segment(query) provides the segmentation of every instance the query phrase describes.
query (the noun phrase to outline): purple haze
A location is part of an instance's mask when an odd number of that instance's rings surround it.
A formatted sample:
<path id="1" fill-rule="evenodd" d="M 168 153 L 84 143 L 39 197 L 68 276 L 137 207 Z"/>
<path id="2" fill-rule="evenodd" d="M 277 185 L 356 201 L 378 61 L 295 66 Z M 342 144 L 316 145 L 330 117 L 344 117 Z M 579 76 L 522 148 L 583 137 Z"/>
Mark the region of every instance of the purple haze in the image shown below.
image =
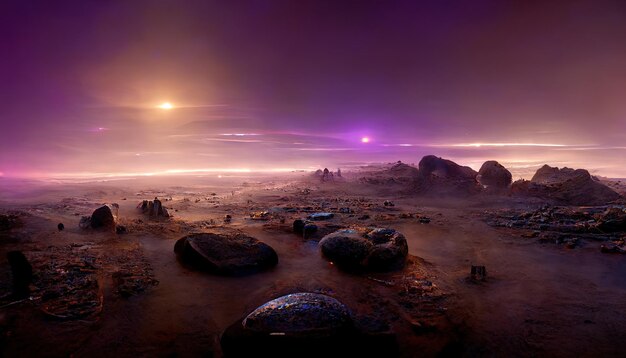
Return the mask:
<path id="1" fill-rule="evenodd" d="M 0 7 L 0 81 L 0 176 L 44 176 L 137 173 L 197 170 L 306 168 L 346 166 L 356 163 L 400 160 L 414 164 L 425 154 L 437 154 L 477 168 L 483 160 L 497 159 L 521 176 L 543 163 L 589 168 L 601 175 L 626 177 L 626 4 L 622 1 L 240 1 L 20 1 L 3 1 Z M 168 100 L 176 107 L 168 112 L 155 107 Z M 371 138 L 371 143 L 360 143 L 363 136 Z"/>

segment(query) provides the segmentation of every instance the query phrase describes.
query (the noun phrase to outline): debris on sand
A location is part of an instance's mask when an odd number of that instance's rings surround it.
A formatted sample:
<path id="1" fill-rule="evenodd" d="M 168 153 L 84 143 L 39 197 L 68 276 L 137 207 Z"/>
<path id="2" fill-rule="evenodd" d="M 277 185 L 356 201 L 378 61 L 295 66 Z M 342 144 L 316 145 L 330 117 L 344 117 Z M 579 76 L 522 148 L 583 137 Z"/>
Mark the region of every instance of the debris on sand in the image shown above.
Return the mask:
<path id="1" fill-rule="evenodd" d="M 58 231 L 63 231 L 65 227 L 63 223 L 59 223 L 57 226 Z"/>
<path id="2" fill-rule="evenodd" d="M 408 246 L 404 235 L 392 229 L 382 228 L 357 228 L 339 230 L 324 237 L 319 243 L 322 253 L 326 258 L 340 267 L 349 270 L 360 270 L 383 271 L 397 270 L 403 267 L 408 253 Z"/>
<path id="3" fill-rule="evenodd" d="M 623 246 L 613 245 L 601 245 L 599 250 L 603 253 L 609 253 L 626 254 L 626 250 Z"/>
<path id="4" fill-rule="evenodd" d="M 622 206 L 576 207 L 569 207 L 545 205 L 533 211 L 503 210 L 492 212 L 487 212 L 487 224 L 494 226 L 524 229 L 532 230 L 541 232 L 550 231 L 566 233 L 581 233 L 601 235 L 608 235 L 626 232 L 626 209 Z M 533 234 L 531 238 L 537 236 Z"/>
<path id="5" fill-rule="evenodd" d="M 78 246 L 71 246 L 50 248 L 48 252 L 42 253 L 33 258 L 33 264 L 38 274 L 34 284 L 40 289 L 34 293 L 36 306 L 47 316 L 54 319 L 67 320 L 77 319 L 96 318 L 102 310 L 103 296 L 97 277 L 96 257 L 87 253 Z"/>
<path id="6" fill-rule="evenodd" d="M 257 212 L 254 212 L 249 215 L 251 220 L 262 221 L 266 221 L 271 219 L 271 215 L 270 212 L 266 211 L 261 211 Z"/>
<path id="7" fill-rule="evenodd" d="M 176 242 L 174 250 L 181 261 L 195 268 L 222 275 L 242 275 L 259 272 L 274 267 L 278 262 L 278 257 L 274 249 L 268 245 L 254 238 L 240 233 L 235 232 L 226 234 L 216 233 L 202 233 L 187 235 Z"/>
<path id="8" fill-rule="evenodd" d="M 157 197 L 152 201 L 144 200 L 139 206 L 144 214 L 148 214 L 151 217 L 159 218 L 157 217 L 169 218 L 170 215 L 167 209 L 163 206 L 161 201 Z"/>

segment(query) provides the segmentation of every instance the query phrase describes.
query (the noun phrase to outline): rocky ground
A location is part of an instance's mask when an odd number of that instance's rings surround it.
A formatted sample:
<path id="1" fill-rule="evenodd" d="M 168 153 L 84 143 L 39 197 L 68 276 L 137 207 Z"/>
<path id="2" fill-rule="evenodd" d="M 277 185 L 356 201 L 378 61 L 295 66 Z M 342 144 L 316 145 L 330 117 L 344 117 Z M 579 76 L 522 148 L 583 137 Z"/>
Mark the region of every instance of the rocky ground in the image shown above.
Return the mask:
<path id="1" fill-rule="evenodd" d="M 469 178 L 472 174 L 497 185 L 510 185 L 510 178 L 493 162 L 476 173 L 429 157 L 427 177 L 420 176 L 418 169 L 398 163 L 386 169 L 345 174 L 328 182 L 305 173 L 287 176 L 219 179 L 197 178 L 156 181 L 147 180 L 111 183 L 36 185 L 0 196 L 0 255 L 20 250 L 33 269 L 29 295 L 16 298 L 12 270 L 7 262 L 0 266 L 0 326 L 2 354 L 9 356 L 127 355 L 152 356 L 222 356 L 225 352 L 219 340 L 227 330 L 234 342 L 250 342 L 250 332 L 240 330 L 245 317 L 267 302 L 287 294 L 306 293 L 321 294 L 339 302 L 349 312 L 348 335 L 355 343 L 376 342 L 390 356 L 483 355 L 527 356 L 544 355 L 620 356 L 619 341 L 626 338 L 626 294 L 623 215 L 625 208 L 618 203 L 600 206 L 573 206 L 491 190 L 483 196 Z M 194 244 L 200 259 L 220 260 L 229 270 L 206 270 L 173 251 L 177 241 L 196 233 L 219 233 L 232 245 L 231 235 L 250 237 L 271 248 L 279 259 L 257 267 L 255 240 L 223 247 L 217 257 Z M 318 242 L 337 230 L 356 230 L 358 245 L 347 249 L 366 248 L 356 270 L 346 269 L 334 256 L 322 253 Z M 80 227 L 81 218 L 108 203 L 116 224 L 105 228 Z M 302 322 L 274 333 L 283 345 L 303 330 Z M 232 269 L 242 262 L 228 250 L 238 250 L 247 246 L 244 274 Z M 487 278 L 470 279 L 471 266 L 486 266 Z M 454 196 L 417 195 L 411 190 L 425 188 Z M 395 229 L 374 234 L 366 234 L 373 228 Z M 464 188 L 470 188 L 467 198 L 457 195 Z M 368 263 L 392 261 L 393 265 L 372 265 Z M 335 327 L 333 322 L 319 321 L 318 325 Z"/>

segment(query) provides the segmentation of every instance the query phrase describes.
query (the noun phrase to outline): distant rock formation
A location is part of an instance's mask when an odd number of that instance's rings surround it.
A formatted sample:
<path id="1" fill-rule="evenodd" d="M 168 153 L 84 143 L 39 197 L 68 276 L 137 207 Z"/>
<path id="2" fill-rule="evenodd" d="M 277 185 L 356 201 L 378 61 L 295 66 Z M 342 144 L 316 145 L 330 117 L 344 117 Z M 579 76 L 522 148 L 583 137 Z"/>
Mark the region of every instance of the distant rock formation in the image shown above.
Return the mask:
<path id="1" fill-rule="evenodd" d="M 511 185 L 512 181 L 512 175 L 510 171 L 496 161 L 486 161 L 481 167 L 478 173 L 477 179 L 479 183 L 485 186 L 489 189 L 503 189 L 507 188 Z"/>
<path id="2" fill-rule="evenodd" d="M 587 170 L 581 169 L 562 168 L 552 167 L 545 165 L 539 168 L 533 177 L 530 181 L 522 180 L 517 181 L 512 185 L 511 190 L 513 194 L 538 197 L 544 199 L 548 199 L 553 200 L 559 203 L 573 205 L 603 205 L 612 202 L 621 198 L 619 194 L 593 178 Z"/>
<path id="3" fill-rule="evenodd" d="M 141 210 L 144 214 L 148 214 L 151 217 L 160 217 L 169 218 L 170 216 L 168 210 L 164 207 L 159 199 L 155 197 L 153 201 L 144 200 L 140 205 Z"/>
<path id="4" fill-rule="evenodd" d="M 418 169 L 410 165 L 398 161 L 387 169 L 374 173 L 370 173 L 368 176 L 360 178 L 360 181 L 371 184 L 392 184 L 415 185 L 418 178 Z"/>
<path id="5" fill-rule="evenodd" d="M 418 188 L 419 192 L 426 194 L 446 194 L 455 195 L 474 194 L 480 192 L 482 189 L 476 179 L 478 173 L 471 168 L 466 166 L 461 166 L 452 161 L 431 155 L 427 155 L 421 159 L 418 166 L 419 180 L 419 184 Z"/>

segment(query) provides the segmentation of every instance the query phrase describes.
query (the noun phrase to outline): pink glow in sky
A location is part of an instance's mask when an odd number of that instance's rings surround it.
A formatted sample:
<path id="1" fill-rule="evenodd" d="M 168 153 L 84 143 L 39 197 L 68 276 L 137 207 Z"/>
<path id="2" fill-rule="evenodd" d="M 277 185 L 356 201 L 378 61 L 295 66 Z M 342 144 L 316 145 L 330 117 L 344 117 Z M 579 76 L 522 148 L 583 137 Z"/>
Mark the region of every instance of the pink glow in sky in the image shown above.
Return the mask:
<path id="1" fill-rule="evenodd" d="M 626 177 L 626 80 L 626 3 L 619 1 L 512 2 L 498 1 L 443 2 L 319 1 L 118 1 L 10 2 L 3 2 L 0 23 L 3 40 L 0 44 L 0 171 L 6 176 L 107 173 L 161 173 L 171 171 L 344 167 L 366 162 L 418 162 L 423 155 L 436 154 L 478 168 L 484 160 L 496 159 L 522 176 L 543 164 L 587 168 L 599 175 Z"/>

